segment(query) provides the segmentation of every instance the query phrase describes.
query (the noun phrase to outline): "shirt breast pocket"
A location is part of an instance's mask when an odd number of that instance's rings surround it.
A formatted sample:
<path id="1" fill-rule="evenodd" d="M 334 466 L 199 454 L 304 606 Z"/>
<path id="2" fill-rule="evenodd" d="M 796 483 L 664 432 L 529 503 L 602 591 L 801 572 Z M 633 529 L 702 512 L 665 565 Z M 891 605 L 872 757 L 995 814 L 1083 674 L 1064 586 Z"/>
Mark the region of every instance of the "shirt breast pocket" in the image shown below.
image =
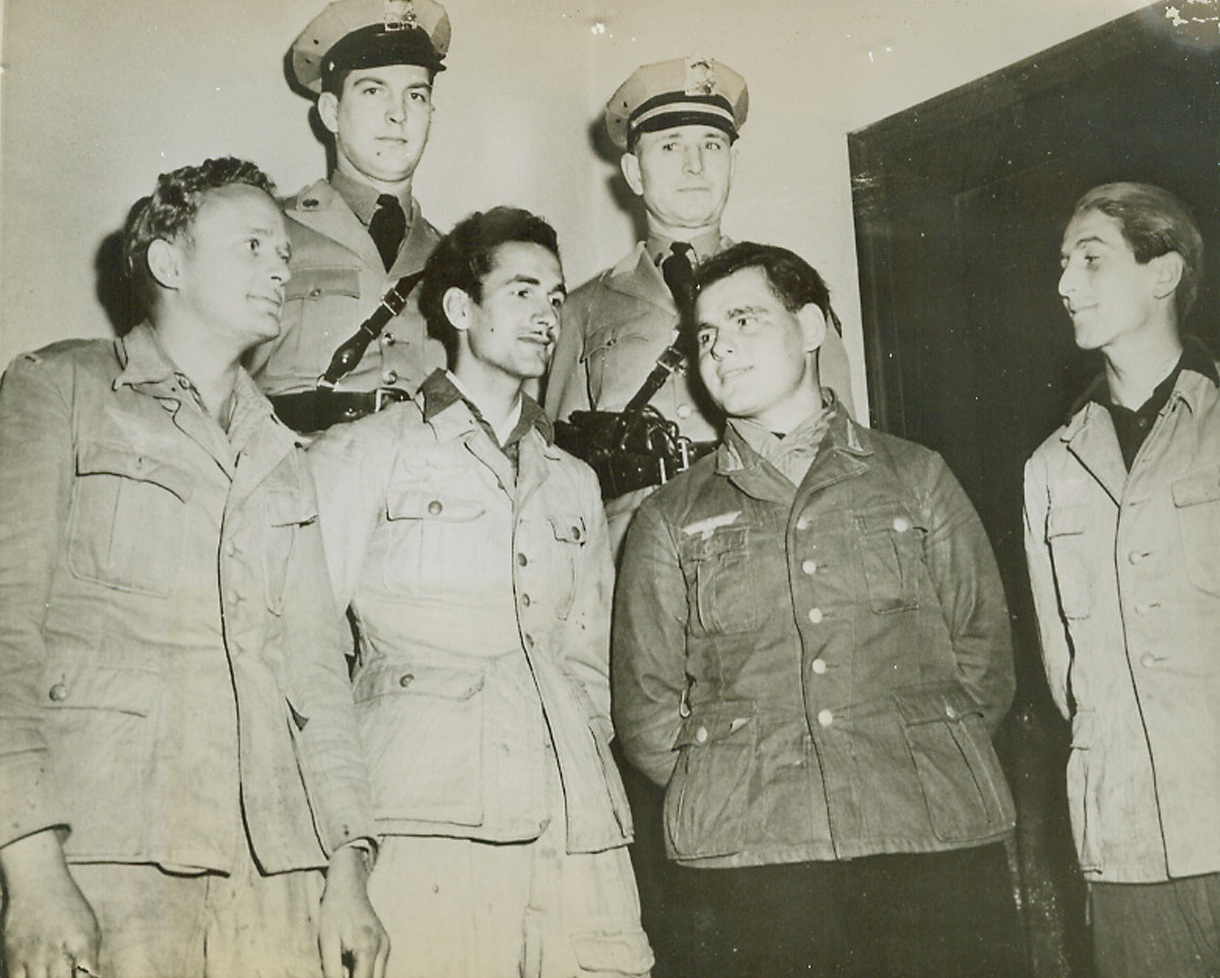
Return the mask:
<path id="1" fill-rule="evenodd" d="M 1209 468 L 1176 481 L 1171 485 L 1187 573 L 1192 584 L 1199 589 L 1213 595 L 1220 595 L 1220 466 Z"/>
<path id="2" fill-rule="evenodd" d="M 480 519 L 486 508 L 480 500 L 459 497 L 443 491 L 402 490 L 389 498 L 386 514 L 390 528 L 389 551 L 381 562 L 381 585 L 387 597 L 411 600 L 431 600 L 449 603 L 468 603 L 472 597 L 488 590 L 472 580 L 472 576 L 497 566 L 496 553 L 487 551 L 494 546 L 492 535 Z M 501 562 L 508 558 L 504 555 L 499 556 Z"/>
<path id="3" fill-rule="evenodd" d="M 173 587 L 186 525 L 186 509 L 196 481 L 190 472 L 125 445 L 94 442 L 78 447 L 68 532 L 68 567 L 76 578 L 119 590 L 159 596 L 169 595 Z"/>
<path id="4" fill-rule="evenodd" d="M 333 349 L 355 332 L 362 320 L 355 312 L 361 294 L 359 269 L 355 267 L 335 266 L 313 266 L 294 270 L 291 279 L 286 283 L 283 314 L 284 334 L 281 345 L 285 352 L 299 352 L 312 358 L 319 352 L 333 353 Z"/>
<path id="5" fill-rule="evenodd" d="M 652 354 L 648 335 L 636 319 L 626 319 L 600 326 L 588 336 L 583 357 L 588 375 L 590 394 L 594 407 L 607 409 L 602 398 L 625 402 L 646 377 L 662 347 Z M 621 404 L 611 403 L 610 409 L 620 408 Z"/>
<path id="6" fill-rule="evenodd" d="M 883 614 L 919 609 L 921 588 L 926 575 L 923 556 L 923 543 L 926 530 L 907 510 L 886 509 L 882 511 L 853 513 L 855 528 L 871 608 L 874 613 Z"/>
<path id="7" fill-rule="evenodd" d="M 754 631 L 760 623 L 762 604 L 757 586 L 758 574 L 751 565 L 749 529 L 744 526 L 728 526 L 683 542 L 681 546 L 681 561 L 686 578 L 690 606 L 694 613 L 694 626 L 708 634 L 730 634 Z"/>

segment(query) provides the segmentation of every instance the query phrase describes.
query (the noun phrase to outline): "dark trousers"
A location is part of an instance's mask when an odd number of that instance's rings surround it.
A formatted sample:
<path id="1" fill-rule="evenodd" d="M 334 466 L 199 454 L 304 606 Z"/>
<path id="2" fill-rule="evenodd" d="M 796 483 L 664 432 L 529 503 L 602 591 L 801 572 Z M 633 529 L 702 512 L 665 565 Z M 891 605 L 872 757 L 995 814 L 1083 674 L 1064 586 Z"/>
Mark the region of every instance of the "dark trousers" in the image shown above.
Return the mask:
<path id="1" fill-rule="evenodd" d="M 941 853 L 880 855 L 840 862 L 816 862 L 729 869 L 678 869 L 673 895 L 690 913 L 690 926 L 677 975 L 683 978 L 781 978 L 785 976 L 853 978 L 1025 978 L 1030 972 L 1003 843 Z"/>
<path id="2" fill-rule="evenodd" d="M 1094 883 L 1089 886 L 1097 978 L 1215 978 L 1220 975 L 1220 874 L 1209 874 L 1157 883 Z"/>

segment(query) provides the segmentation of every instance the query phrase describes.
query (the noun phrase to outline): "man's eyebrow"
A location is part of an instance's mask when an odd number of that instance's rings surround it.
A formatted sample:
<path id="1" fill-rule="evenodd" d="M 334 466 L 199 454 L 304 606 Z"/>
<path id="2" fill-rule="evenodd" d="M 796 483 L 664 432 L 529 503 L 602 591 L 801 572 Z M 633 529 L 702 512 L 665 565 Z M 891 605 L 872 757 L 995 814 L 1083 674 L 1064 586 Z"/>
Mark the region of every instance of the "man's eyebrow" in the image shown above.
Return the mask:
<path id="1" fill-rule="evenodd" d="M 1097 244 L 1108 247 L 1108 243 L 1096 235 L 1087 235 L 1077 239 L 1071 244 L 1069 248 L 1061 250 L 1061 257 L 1066 258 L 1070 250 L 1074 250 L 1088 244 Z"/>
<path id="2" fill-rule="evenodd" d="M 510 278 L 505 285 L 522 284 L 540 286 L 542 283 L 539 278 L 523 273 L 519 273 Z M 566 285 L 562 283 L 558 283 L 551 291 L 559 292 L 566 296 L 567 292 Z"/>

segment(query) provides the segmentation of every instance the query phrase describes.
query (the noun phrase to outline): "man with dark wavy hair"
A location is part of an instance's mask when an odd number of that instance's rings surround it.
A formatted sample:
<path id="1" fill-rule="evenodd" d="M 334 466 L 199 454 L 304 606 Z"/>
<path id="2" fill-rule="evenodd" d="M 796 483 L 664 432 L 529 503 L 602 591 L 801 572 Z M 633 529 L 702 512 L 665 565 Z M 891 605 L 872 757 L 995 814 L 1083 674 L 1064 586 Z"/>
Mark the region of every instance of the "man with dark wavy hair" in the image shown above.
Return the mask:
<path id="1" fill-rule="evenodd" d="M 4 967 L 9 976 L 68 978 L 76 973 L 130 978 L 266 976 L 379 975 L 389 948 L 364 889 L 374 830 L 343 655 L 346 628 L 327 581 L 314 492 L 297 438 L 280 423 L 239 362 L 250 346 L 277 335 L 290 247 L 270 180 L 252 164 L 226 157 L 165 173 L 129 219 L 124 248 L 148 318 L 120 340 L 65 341 L 15 359 L 0 383 L 0 784 L 0 861 L 4 882 Z"/>
<path id="2" fill-rule="evenodd" d="M 593 471 L 552 444 L 549 423 L 524 386 L 542 375 L 550 360 L 565 291 L 555 234 L 545 221 L 520 209 L 500 207 L 465 218 L 439 243 L 426 268 L 419 304 L 433 333 L 446 337 L 452 368 L 428 376 L 417 399 L 326 432 L 308 451 L 318 486 L 321 523 L 337 597 L 349 605 L 360 637 L 354 692 L 373 785 L 375 815 L 383 840 L 368 892 L 395 945 L 388 969 L 393 978 L 571 978 L 575 975 L 644 976 L 652 965 L 627 849 L 632 823 L 610 750 L 608 659 L 611 561 L 605 520 Z"/>
<path id="3" fill-rule="evenodd" d="M 856 425 L 820 377 L 820 354 L 833 317 L 826 283 L 802 258 L 783 248 L 742 242 L 707 260 L 696 275 L 695 334 L 699 377 L 728 420 L 720 447 L 644 500 L 628 533 L 616 596 L 613 646 L 615 723 L 627 758 L 664 790 L 665 840 L 677 869 L 674 896 L 694 909 L 682 973 L 726 978 L 902 975 L 908 978 L 1020 978 L 1027 974 L 1003 842 L 1015 824 L 1013 803 L 990 739 L 1012 701 L 1014 670 L 1004 591 L 986 534 L 969 500 L 941 458 L 924 447 Z"/>
<path id="4" fill-rule="evenodd" d="M 1073 731 L 1067 775 L 1070 816 L 1082 870 L 1088 882 L 1096 968 L 1100 978 L 1152 975 L 1179 978 L 1220 975 L 1220 369 L 1211 353 L 1181 329 L 1197 295 L 1203 259 L 1202 234 L 1182 202 L 1162 188 L 1133 182 L 1095 187 L 1081 197 L 1064 232 L 1058 288 L 1080 349 L 1100 352 L 1105 368 L 1077 403 L 1069 420 L 1034 452 L 1025 470 L 1026 550 L 1050 692 Z"/>

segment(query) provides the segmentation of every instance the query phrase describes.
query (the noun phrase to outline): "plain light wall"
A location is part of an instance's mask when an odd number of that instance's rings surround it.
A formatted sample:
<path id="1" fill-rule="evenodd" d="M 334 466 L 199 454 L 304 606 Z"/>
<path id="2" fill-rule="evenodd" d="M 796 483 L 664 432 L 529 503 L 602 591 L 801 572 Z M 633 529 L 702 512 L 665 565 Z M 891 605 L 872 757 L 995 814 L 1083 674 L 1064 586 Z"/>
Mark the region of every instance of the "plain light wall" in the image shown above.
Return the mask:
<path id="1" fill-rule="evenodd" d="M 1139 0 L 853 0 L 446 0 L 454 32 L 446 71 L 437 80 L 431 141 L 414 182 L 426 217 L 443 230 L 471 210 L 511 202 L 548 216 L 559 232 L 569 285 L 578 284 L 625 253 L 635 240 L 635 224 L 612 190 L 621 183 L 615 161 L 598 155 L 593 136 L 604 101 L 638 64 L 700 53 L 728 63 L 749 80 L 751 104 L 724 229 L 731 237 L 788 245 L 818 267 L 831 286 L 855 368 L 859 414 L 867 417 L 847 133 L 1145 6 Z M 318 0 L 59 0 L 5 0 L 0 101 L 0 361 L 60 338 L 111 335 L 97 292 L 95 261 L 101 243 L 163 170 L 229 153 L 259 162 L 286 194 L 324 174 L 325 152 L 309 127 L 310 102 L 289 90 L 282 60 L 294 37 L 323 6 Z"/>

